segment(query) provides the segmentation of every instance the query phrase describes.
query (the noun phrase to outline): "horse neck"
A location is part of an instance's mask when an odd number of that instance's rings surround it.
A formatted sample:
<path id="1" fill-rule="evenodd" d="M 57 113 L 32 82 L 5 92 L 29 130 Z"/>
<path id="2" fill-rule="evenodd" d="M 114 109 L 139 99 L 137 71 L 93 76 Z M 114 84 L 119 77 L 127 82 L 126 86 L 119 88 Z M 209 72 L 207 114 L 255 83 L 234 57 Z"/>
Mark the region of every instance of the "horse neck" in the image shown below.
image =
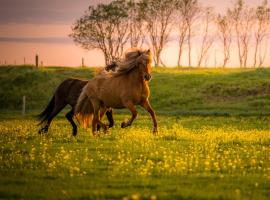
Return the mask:
<path id="1" fill-rule="evenodd" d="M 128 73 L 129 79 L 133 85 L 138 85 L 138 83 L 144 84 L 144 82 L 143 78 L 140 73 L 138 68 L 133 69 L 129 74 Z"/>

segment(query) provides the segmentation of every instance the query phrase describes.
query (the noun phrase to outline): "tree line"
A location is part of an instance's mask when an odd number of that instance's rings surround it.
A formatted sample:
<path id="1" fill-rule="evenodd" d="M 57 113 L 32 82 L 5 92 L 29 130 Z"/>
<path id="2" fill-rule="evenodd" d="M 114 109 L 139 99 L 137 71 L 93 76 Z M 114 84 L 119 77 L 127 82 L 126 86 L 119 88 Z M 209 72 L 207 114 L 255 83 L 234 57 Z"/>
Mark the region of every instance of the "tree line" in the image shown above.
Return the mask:
<path id="1" fill-rule="evenodd" d="M 161 58 L 161 54 L 171 40 L 177 40 L 178 44 L 177 66 L 182 66 L 184 51 L 188 56 L 188 66 L 201 66 L 208 62 L 210 51 L 214 44 L 218 45 L 223 55 L 222 67 L 226 67 L 231 58 L 232 46 L 236 46 L 238 57 L 240 67 L 248 67 L 247 59 L 251 59 L 249 55 L 252 53 L 253 67 L 261 67 L 264 63 L 267 53 L 267 43 L 270 33 L 270 9 L 267 0 L 263 0 L 259 5 L 251 7 L 246 4 L 244 0 L 235 0 L 234 4 L 224 13 L 217 13 L 210 7 L 206 7 L 202 5 L 196 0 L 115 0 L 105 4 L 99 4 L 96 6 L 89 6 L 88 10 L 74 23 L 70 36 L 76 44 L 80 45 L 85 49 L 89 50 L 96 49 L 101 50 L 104 56 L 106 65 L 118 59 L 119 59 L 127 48 L 148 46 L 152 49 L 155 66 L 165 66 Z M 198 49 L 197 56 L 195 63 L 192 55 L 195 41 Z"/>

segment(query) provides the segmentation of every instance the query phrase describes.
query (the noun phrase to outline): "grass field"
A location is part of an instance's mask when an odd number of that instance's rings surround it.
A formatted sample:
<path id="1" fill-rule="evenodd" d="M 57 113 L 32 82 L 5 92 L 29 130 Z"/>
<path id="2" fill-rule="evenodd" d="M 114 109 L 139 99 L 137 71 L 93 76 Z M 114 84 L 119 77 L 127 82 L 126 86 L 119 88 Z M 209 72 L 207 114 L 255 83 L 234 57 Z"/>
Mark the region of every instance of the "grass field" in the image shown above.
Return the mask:
<path id="1" fill-rule="evenodd" d="M 158 114 L 181 115 L 268 115 L 270 111 L 270 69 L 241 69 L 191 69 L 187 68 L 181 69 L 173 69 L 159 68 L 153 70 L 153 78 L 150 83 L 151 93 L 151 101 Z M 88 68 L 59 68 L 54 67 L 37 69 L 30 67 L 0 67 L 0 110 L 20 110 L 22 106 L 22 95 L 26 96 L 27 105 L 26 109 L 39 111 L 45 107 L 57 86 L 67 77 L 91 78 L 95 74 L 95 70 Z"/>
<path id="2" fill-rule="evenodd" d="M 120 122 L 130 116 L 125 112 L 115 111 L 116 126 L 105 135 L 102 132 L 99 138 L 94 138 L 89 130 L 80 129 L 77 137 L 71 136 L 71 127 L 62 115 L 54 121 L 48 135 L 38 135 L 36 121 L 33 115 L 45 106 L 57 84 L 67 76 L 90 77 L 94 74 L 92 69 L 64 69 L 54 68 L 37 70 L 29 68 L 18 68 L 8 67 L 0 69 L 0 101 L 1 105 L 0 122 L 0 199 L 162 199 L 269 199 L 270 193 L 270 93 L 270 70 L 265 69 L 255 70 L 227 70 L 155 69 L 151 83 L 152 104 L 158 114 L 159 132 L 158 137 L 151 134 L 152 124 L 149 116 L 141 110 L 139 115 L 133 126 L 126 129 L 120 129 Z M 24 116 L 10 113 L 20 109 L 20 98 L 23 94 L 28 96 L 28 114 Z M 10 94 L 3 97 L 5 93 Z"/>

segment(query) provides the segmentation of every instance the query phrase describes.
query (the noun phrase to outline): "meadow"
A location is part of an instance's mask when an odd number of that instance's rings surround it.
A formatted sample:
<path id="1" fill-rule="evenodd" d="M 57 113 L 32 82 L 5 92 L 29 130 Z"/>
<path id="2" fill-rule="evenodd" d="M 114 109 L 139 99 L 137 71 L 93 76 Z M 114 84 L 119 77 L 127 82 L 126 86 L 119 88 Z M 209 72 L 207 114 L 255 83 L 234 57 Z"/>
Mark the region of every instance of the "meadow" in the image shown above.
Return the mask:
<path id="1" fill-rule="evenodd" d="M 7 199 L 159 199 L 268 199 L 270 195 L 270 78 L 270 69 L 251 70 L 205 69 L 196 70 L 188 69 L 168 69 L 162 68 L 154 69 L 153 79 L 150 83 L 152 96 L 151 100 L 153 107 L 157 112 L 159 127 L 159 133 L 156 137 L 151 134 L 152 123 L 150 118 L 143 110 L 139 110 L 139 116 L 132 126 L 126 129 L 120 129 L 120 123 L 130 115 L 125 111 L 115 111 L 116 126 L 111 129 L 107 134 L 101 133 L 100 137 L 94 138 L 91 134 L 90 129 L 79 128 L 78 136 L 72 137 L 70 126 L 64 117 L 64 112 L 54 121 L 48 135 L 38 135 L 37 121 L 34 116 L 44 108 L 55 88 L 64 78 L 71 76 L 87 78 L 93 76 L 96 70 L 90 69 L 48 68 L 36 69 L 29 67 L 0 67 L 0 141 L 1 145 L 0 154 L 0 199 Z M 27 113 L 24 117 L 20 115 L 22 94 L 27 96 Z"/>

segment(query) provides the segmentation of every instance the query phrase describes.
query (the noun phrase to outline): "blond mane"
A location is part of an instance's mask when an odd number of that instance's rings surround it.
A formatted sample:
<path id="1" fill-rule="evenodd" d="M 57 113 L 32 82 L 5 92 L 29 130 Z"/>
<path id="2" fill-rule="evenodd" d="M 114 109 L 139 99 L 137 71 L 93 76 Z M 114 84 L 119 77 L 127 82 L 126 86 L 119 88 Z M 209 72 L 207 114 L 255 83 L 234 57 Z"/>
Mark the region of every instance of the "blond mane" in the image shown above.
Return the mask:
<path id="1" fill-rule="evenodd" d="M 116 71 L 111 73 L 111 75 L 116 76 L 117 76 L 128 73 L 130 71 L 134 68 L 138 66 L 139 63 L 143 63 L 147 64 L 152 62 L 152 56 L 147 49 L 146 51 L 141 49 L 136 48 L 132 48 L 125 53 L 124 58 L 117 63 L 117 67 L 118 66 Z"/>

